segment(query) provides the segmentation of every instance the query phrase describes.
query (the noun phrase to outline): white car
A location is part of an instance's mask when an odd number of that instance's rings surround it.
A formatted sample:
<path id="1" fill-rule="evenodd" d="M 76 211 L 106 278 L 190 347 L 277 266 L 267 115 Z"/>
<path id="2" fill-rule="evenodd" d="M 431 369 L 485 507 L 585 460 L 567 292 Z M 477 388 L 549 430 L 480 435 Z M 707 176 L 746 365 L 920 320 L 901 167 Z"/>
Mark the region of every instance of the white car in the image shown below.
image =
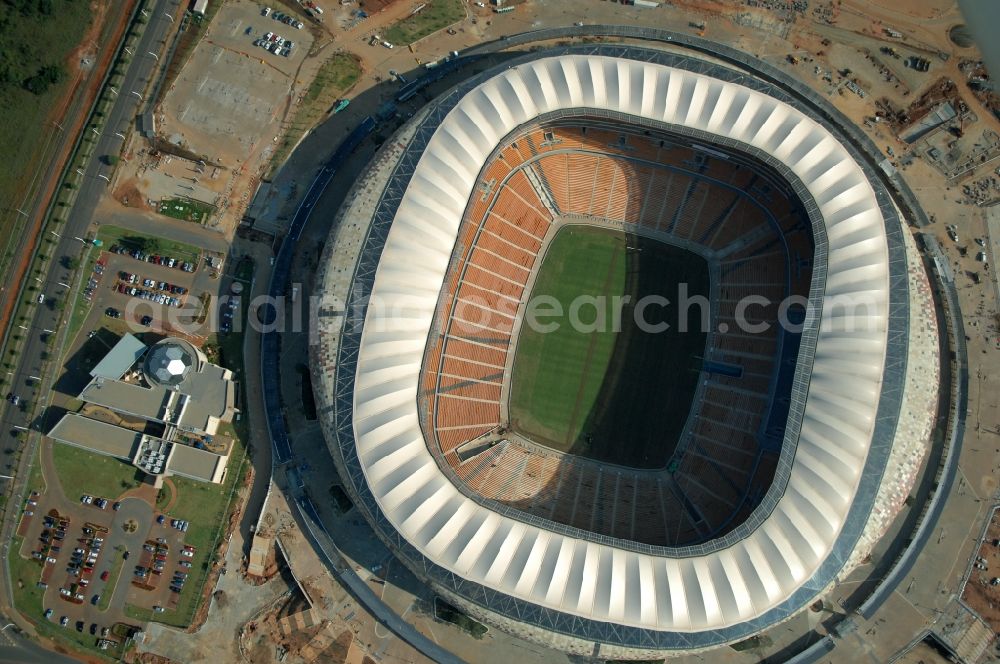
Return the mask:
<path id="1" fill-rule="evenodd" d="M 304 25 L 302 22 L 296 22 L 295 27 L 300 30 L 303 29 Z"/>
<path id="2" fill-rule="evenodd" d="M 272 8 L 264 6 L 262 10 L 262 16 L 266 17 L 270 15 L 271 11 L 271 9 Z"/>
<path id="3" fill-rule="evenodd" d="M 195 554 L 191 551 L 187 550 L 181 550 L 181 555 L 191 558 Z"/>

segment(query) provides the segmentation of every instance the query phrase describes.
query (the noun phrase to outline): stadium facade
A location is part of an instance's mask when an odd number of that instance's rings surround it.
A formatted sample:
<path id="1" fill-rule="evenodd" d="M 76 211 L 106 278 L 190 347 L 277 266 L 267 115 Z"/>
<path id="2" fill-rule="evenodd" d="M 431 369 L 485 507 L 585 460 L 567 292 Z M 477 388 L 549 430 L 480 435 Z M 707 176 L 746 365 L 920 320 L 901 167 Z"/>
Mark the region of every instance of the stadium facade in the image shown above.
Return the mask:
<path id="1" fill-rule="evenodd" d="M 473 614 L 529 637 L 573 652 L 627 655 L 704 648 L 746 638 L 801 611 L 843 574 L 867 525 L 894 442 L 905 377 L 908 325 L 907 269 L 899 214 L 872 168 L 843 135 L 783 89 L 738 70 L 685 55 L 636 47 L 590 46 L 538 52 L 471 79 L 433 102 L 404 127 L 358 185 L 369 195 L 349 198 L 328 243 L 316 287 L 322 301 L 313 348 L 315 384 L 326 439 L 347 488 L 376 532 L 418 577 Z M 440 329 L 442 297 L 453 274 L 462 223 L 483 192 L 484 169 L 515 136 L 545 119 L 593 118 L 674 136 L 678 145 L 701 145 L 722 155 L 744 153 L 780 175 L 799 200 L 813 236 L 808 295 L 782 443 L 771 483 L 746 517 L 721 535 L 686 546 L 659 546 L 540 517 L 473 490 L 445 461 L 425 407 L 428 349 Z M 360 243 L 346 236 L 342 228 L 364 228 Z M 343 311 L 365 311 L 361 321 L 344 319 Z"/>

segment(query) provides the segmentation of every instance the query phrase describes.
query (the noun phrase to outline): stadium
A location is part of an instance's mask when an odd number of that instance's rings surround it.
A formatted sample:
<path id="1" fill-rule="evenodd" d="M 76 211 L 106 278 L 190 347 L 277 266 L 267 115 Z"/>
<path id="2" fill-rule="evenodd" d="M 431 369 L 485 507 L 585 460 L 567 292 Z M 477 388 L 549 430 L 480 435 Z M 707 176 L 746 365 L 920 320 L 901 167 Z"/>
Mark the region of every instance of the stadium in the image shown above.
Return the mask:
<path id="1" fill-rule="evenodd" d="M 836 126 L 776 83 L 706 57 L 633 46 L 589 45 L 540 50 L 467 80 L 426 106 L 384 146 L 338 214 L 316 281 L 320 302 L 311 352 L 315 387 L 327 444 L 349 493 L 380 538 L 421 580 L 477 618 L 568 652 L 624 657 L 701 649 L 745 639 L 802 611 L 845 573 L 886 522 L 870 518 L 887 493 L 907 377 L 907 340 L 912 324 L 907 276 L 922 270 L 905 247 L 901 217 L 869 157 Z M 541 300 L 577 320 L 544 330 L 534 318 Z"/>

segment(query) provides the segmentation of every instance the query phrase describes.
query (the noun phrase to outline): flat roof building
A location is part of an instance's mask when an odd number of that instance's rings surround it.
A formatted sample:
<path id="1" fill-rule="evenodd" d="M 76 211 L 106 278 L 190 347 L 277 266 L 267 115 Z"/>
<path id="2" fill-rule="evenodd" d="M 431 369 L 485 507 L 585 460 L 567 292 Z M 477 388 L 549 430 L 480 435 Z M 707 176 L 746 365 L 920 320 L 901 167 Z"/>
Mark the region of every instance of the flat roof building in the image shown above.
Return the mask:
<path id="1" fill-rule="evenodd" d="M 210 363 L 202 352 L 187 341 L 171 338 L 165 339 L 150 347 L 131 334 L 126 334 L 91 371 L 92 379 L 78 395 L 83 402 L 143 421 L 163 425 L 163 432 L 158 437 L 74 413 L 66 414 L 48 434 L 57 441 L 128 461 L 150 475 L 158 478 L 173 474 L 201 481 L 221 483 L 224 479 L 231 446 L 215 440 L 219 426 L 232 420 L 236 412 L 235 403 L 236 388 L 231 371 Z"/>
<path id="2" fill-rule="evenodd" d="M 95 378 L 107 378 L 118 380 L 145 354 L 148 346 L 132 334 L 125 334 L 104 358 L 90 371 L 90 375 Z"/>
<path id="3" fill-rule="evenodd" d="M 80 393 L 81 400 L 144 419 L 175 426 L 184 431 L 200 434 L 215 435 L 220 424 L 231 421 L 235 414 L 235 383 L 229 370 L 209 363 L 203 354 L 188 342 L 176 339 L 165 339 L 148 350 L 142 363 L 142 382 L 122 380 L 105 375 L 96 376 Z M 115 351 L 117 347 L 97 366 L 100 367 Z M 121 363 L 120 359 L 116 364 L 108 364 L 117 370 Z M 118 356 L 127 357 L 123 351 Z M 123 375 L 129 366 L 118 375 Z"/>

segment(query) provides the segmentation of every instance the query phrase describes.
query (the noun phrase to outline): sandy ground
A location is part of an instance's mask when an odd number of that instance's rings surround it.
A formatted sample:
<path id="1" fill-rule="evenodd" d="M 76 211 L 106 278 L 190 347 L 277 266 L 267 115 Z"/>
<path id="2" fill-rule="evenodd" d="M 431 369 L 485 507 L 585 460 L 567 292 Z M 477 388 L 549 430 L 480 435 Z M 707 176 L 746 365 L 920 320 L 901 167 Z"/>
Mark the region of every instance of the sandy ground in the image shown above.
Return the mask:
<path id="1" fill-rule="evenodd" d="M 988 622 L 995 631 L 1000 631 L 1000 585 L 995 586 L 990 583 L 993 579 L 1000 578 L 1000 548 L 994 543 L 1000 541 L 1000 515 L 994 514 L 989 525 L 984 542 L 976 555 L 976 559 L 985 559 L 987 569 L 983 570 L 976 567 L 972 569 L 970 577 L 963 594 L 962 599 L 974 610 Z"/>

